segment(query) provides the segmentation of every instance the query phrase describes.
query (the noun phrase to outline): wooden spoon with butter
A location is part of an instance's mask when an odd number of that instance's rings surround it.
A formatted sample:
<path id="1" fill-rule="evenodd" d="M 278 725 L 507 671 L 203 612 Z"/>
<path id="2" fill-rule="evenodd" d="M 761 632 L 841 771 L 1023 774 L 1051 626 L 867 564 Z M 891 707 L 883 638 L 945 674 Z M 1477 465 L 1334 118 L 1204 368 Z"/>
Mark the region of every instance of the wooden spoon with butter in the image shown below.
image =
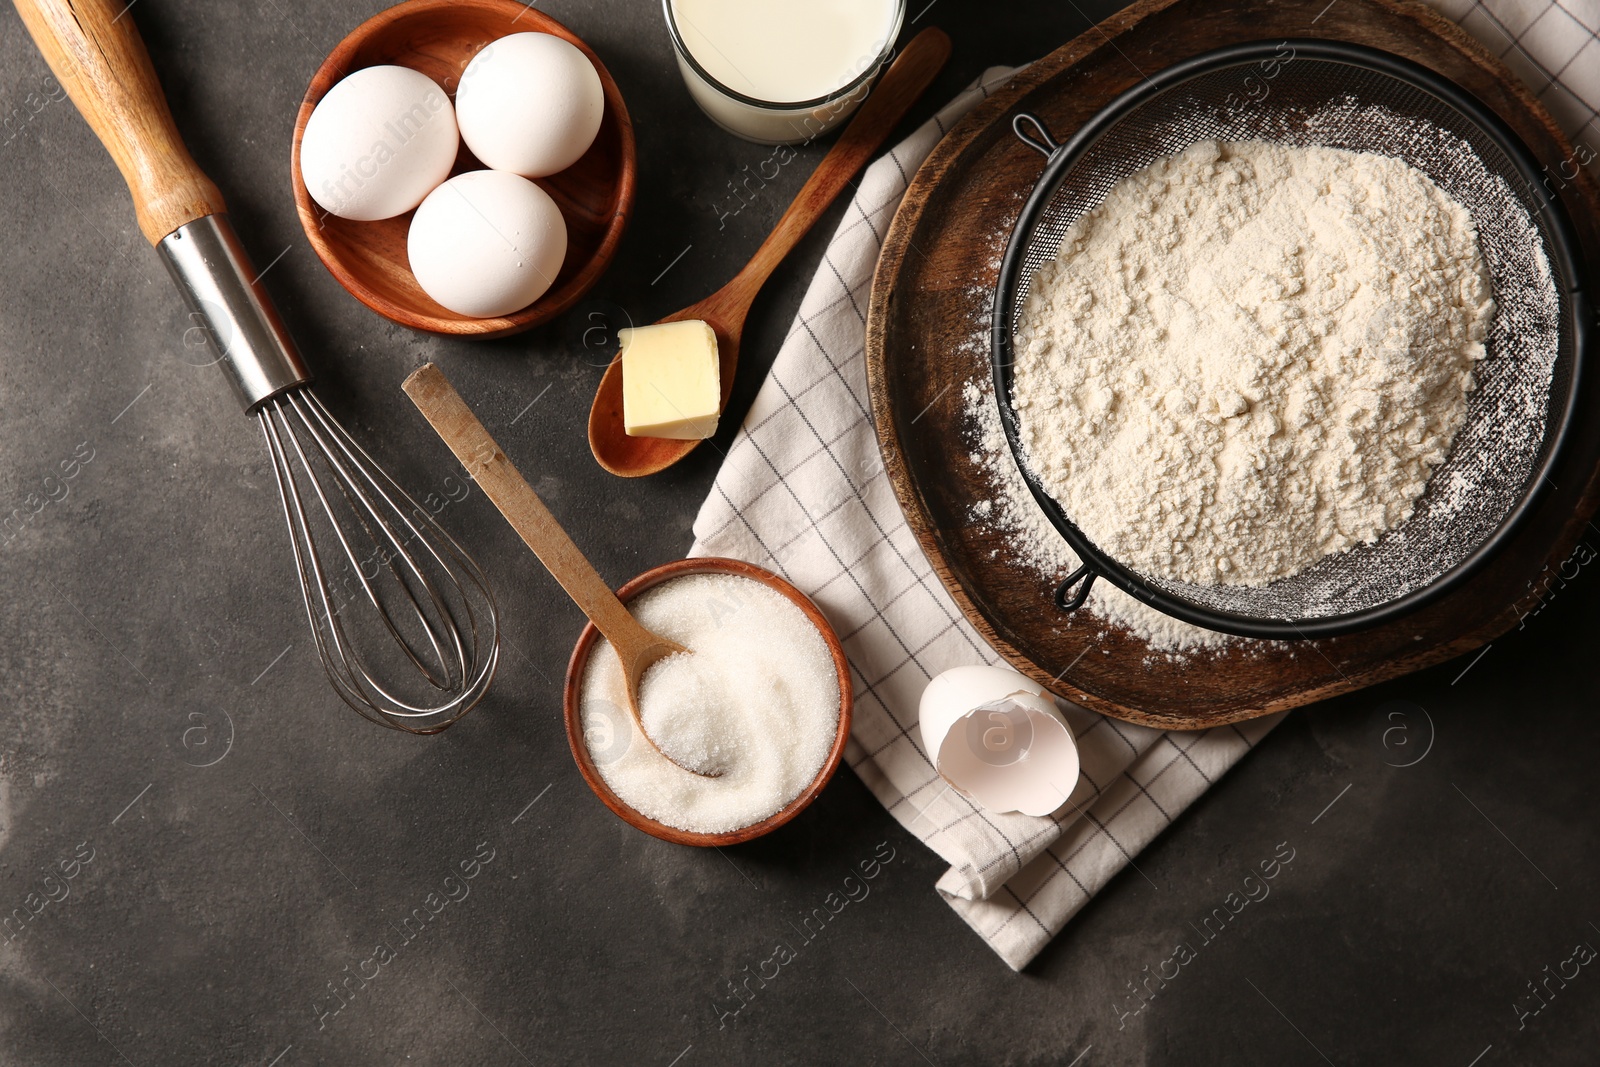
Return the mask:
<path id="1" fill-rule="evenodd" d="M 720 413 L 730 400 L 743 327 L 751 307 L 764 282 L 873 155 L 942 68 L 950 53 L 951 43 L 944 31 L 932 27 L 919 33 L 897 57 L 749 263 L 716 294 L 662 319 L 657 325 L 692 320 L 703 320 L 715 334 L 720 378 Z M 685 440 L 627 435 L 624 420 L 622 361 L 619 355 L 605 371 L 592 406 L 588 426 L 589 445 L 596 459 L 605 470 L 624 478 L 655 474 L 685 457 L 700 443 L 699 439 Z"/>

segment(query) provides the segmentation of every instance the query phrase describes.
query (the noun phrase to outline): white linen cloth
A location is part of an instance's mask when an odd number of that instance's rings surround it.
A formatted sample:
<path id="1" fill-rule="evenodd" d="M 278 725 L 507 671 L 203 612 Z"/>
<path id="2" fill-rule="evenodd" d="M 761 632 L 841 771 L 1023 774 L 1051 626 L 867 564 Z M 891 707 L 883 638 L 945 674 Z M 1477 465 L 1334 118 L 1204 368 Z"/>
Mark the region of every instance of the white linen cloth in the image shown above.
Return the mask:
<path id="1" fill-rule="evenodd" d="M 865 313 L 881 241 L 912 175 L 948 128 L 1010 77 L 1010 69 L 996 68 L 866 171 L 763 387 L 744 420 L 696 521 L 692 554 L 739 557 L 776 571 L 815 600 L 843 639 L 856 690 L 855 718 L 846 760 L 892 815 L 951 865 L 935 888 L 1008 965 L 1019 970 L 1137 853 L 1282 719 L 1276 716 L 1196 733 L 1173 733 L 1133 726 L 1068 705 L 1062 706 L 1081 748 L 1083 779 L 1067 804 L 1051 818 L 987 813 L 944 785 L 921 746 L 916 710 L 925 683 L 949 666 L 1004 662 L 972 629 L 942 586 L 907 525 L 881 464 L 871 419 L 864 365 Z M 1600 0 L 1439 0 L 1442 7 L 1514 64 L 1568 129 L 1600 148 L 1595 107 L 1600 98 Z"/>

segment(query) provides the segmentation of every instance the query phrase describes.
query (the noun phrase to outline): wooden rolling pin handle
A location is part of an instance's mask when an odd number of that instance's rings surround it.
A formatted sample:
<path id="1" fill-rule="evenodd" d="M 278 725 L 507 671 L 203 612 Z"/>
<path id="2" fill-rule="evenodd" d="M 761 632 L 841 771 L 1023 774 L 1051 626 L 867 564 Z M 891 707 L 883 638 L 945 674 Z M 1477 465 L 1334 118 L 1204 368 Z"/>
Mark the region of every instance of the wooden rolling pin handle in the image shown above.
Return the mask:
<path id="1" fill-rule="evenodd" d="M 180 227 L 199 218 L 226 210 L 222 195 L 191 158 L 178 133 L 147 52 L 130 15 L 127 0 L 14 0 L 21 17 L 52 71 L 112 157 L 130 189 L 142 232 L 153 246 Z"/>

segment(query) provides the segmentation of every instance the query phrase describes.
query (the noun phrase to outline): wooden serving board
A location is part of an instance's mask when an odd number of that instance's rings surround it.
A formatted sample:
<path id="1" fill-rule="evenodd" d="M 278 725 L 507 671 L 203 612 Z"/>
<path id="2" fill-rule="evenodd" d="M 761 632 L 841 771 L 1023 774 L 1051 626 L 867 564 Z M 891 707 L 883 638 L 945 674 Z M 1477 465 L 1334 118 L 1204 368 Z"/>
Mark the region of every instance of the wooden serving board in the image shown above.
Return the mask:
<path id="1" fill-rule="evenodd" d="M 1421 4 L 1394 0 L 1142 0 L 1032 65 L 953 130 L 917 173 L 887 236 L 873 284 L 866 358 L 874 415 L 886 469 L 921 545 L 966 617 L 1014 666 L 1068 699 L 1120 719 L 1165 728 L 1203 728 L 1283 710 L 1356 689 L 1460 655 L 1513 627 L 1538 604 L 1537 590 L 1573 552 L 1600 497 L 1600 419 L 1579 417 L 1545 503 L 1499 556 L 1457 593 L 1401 621 L 1354 635 L 1312 642 L 1240 642 L 1178 662 L 1153 651 L 1133 633 L 1081 617 L 1072 621 L 1051 604 L 1052 582 L 1014 560 L 1004 536 L 971 521 L 971 506 L 996 494 L 991 477 L 968 457 L 960 382 L 988 379 L 988 307 L 1003 247 L 1044 162 L 1011 133 L 1010 118 L 1021 110 L 1038 114 L 1061 141 L 1109 101 L 1148 75 L 1203 51 L 1251 40 L 1317 36 L 1369 45 L 1412 59 L 1452 79 L 1500 115 L 1555 175 L 1574 150 L 1545 111 L 1512 73 L 1460 29 Z M 1553 181 L 1577 226 L 1590 278 L 1600 263 L 1600 192 L 1588 172 L 1569 182 Z M 1579 398 L 1579 412 L 1600 410 L 1600 384 L 1591 373 Z"/>

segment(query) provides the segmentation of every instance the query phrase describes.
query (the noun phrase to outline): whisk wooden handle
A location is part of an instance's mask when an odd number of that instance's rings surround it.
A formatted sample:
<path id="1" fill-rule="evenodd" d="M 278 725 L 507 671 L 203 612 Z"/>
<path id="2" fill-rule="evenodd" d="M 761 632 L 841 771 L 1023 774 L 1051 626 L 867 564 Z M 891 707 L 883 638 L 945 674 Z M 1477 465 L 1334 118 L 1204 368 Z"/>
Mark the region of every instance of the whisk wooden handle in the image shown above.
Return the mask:
<path id="1" fill-rule="evenodd" d="M 110 153 L 131 191 L 141 230 L 153 245 L 187 222 L 226 210 L 220 191 L 195 163 L 178 134 L 159 82 L 124 0 L 13 0 L 26 26 L 61 85 Z"/>
<path id="2" fill-rule="evenodd" d="M 490 435 L 436 365 L 428 363 L 403 382 L 404 391 L 488 497 L 574 601 L 621 654 L 625 663 L 635 659 L 630 653 L 662 642 L 635 620 Z"/>

